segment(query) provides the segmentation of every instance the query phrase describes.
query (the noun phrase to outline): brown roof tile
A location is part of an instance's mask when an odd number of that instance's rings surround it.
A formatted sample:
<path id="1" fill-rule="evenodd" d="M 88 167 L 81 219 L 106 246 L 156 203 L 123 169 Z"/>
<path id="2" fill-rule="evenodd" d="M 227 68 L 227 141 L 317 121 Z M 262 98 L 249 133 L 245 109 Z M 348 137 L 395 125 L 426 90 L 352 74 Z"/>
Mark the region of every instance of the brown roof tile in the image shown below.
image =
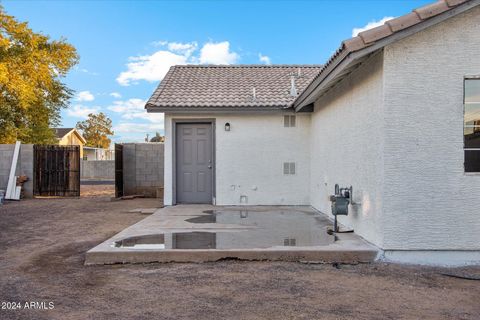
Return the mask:
<path id="1" fill-rule="evenodd" d="M 343 41 L 342 46 L 339 50 L 347 49 L 351 51 L 359 50 L 370 45 L 374 42 L 387 37 L 398 31 L 411 27 L 451 9 L 471 0 L 439 0 L 433 3 L 416 9 L 406 15 L 386 21 L 384 25 L 361 32 L 358 36 Z M 334 55 L 331 59 L 335 58 L 337 54 Z M 324 67 L 328 65 L 327 62 Z"/>
<path id="2" fill-rule="evenodd" d="M 447 4 L 451 7 L 452 6 L 456 6 L 465 2 L 469 0 L 446 0 Z"/>
<path id="3" fill-rule="evenodd" d="M 445 1 L 438 1 L 436 2 L 426 6 L 413 10 L 419 15 L 420 19 L 424 20 L 432 17 L 437 15 L 450 9 L 450 8 Z"/>
<path id="4" fill-rule="evenodd" d="M 396 18 L 387 21 L 386 24 L 390 26 L 390 29 L 394 32 L 396 32 L 412 26 L 420 22 L 421 22 L 421 20 L 418 14 L 414 12 L 413 12 L 406 15 Z"/>
<path id="5" fill-rule="evenodd" d="M 389 26 L 386 24 L 379 26 L 359 33 L 359 37 L 362 39 L 365 44 L 369 44 L 376 41 L 384 38 L 392 34 L 393 33 Z"/>
<path id="6" fill-rule="evenodd" d="M 179 65 L 171 68 L 147 103 L 147 108 L 152 109 L 160 107 L 203 107 L 207 108 L 230 107 L 262 107 L 285 108 L 291 106 L 296 97 L 290 95 L 291 81 L 292 74 L 295 78 L 295 87 L 300 94 L 318 73 L 322 66 L 317 65 L 277 65 L 273 66 L 259 65 L 234 65 L 230 66 L 210 65 Z M 253 96 L 253 88 L 255 88 L 255 100 Z"/>
<path id="7" fill-rule="evenodd" d="M 363 41 L 362 38 L 358 37 L 353 37 L 355 38 L 348 39 L 344 41 L 343 41 L 342 45 L 347 49 L 351 51 L 355 51 L 360 49 L 364 47 L 365 46 Z"/>

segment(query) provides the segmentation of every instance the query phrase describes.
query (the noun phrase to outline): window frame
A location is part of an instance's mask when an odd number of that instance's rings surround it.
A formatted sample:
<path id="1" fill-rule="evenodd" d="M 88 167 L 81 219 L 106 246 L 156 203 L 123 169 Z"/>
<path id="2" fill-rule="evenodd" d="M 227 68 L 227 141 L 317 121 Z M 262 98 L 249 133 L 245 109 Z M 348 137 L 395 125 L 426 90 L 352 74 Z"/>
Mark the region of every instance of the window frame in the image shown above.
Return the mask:
<path id="1" fill-rule="evenodd" d="M 465 127 L 466 129 L 465 123 L 466 101 L 466 84 L 467 80 L 475 80 L 480 82 L 480 75 L 466 75 L 463 79 L 463 102 L 462 100 L 463 112 L 462 128 L 463 138 L 463 159 L 464 157 L 463 165 L 463 169 L 465 174 L 470 175 L 480 175 L 480 170 L 476 171 L 467 171 L 466 168 L 466 152 L 469 151 L 476 151 L 480 152 L 480 147 L 476 148 L 467 148 L 465 144 Z"/>

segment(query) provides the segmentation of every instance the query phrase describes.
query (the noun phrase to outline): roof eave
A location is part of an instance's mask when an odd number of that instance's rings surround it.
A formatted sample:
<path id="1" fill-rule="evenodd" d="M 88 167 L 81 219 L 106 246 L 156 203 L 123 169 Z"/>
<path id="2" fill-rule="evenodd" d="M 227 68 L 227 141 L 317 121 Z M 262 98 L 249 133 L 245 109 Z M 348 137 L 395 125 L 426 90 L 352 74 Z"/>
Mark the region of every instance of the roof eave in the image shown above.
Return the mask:
<path id="1" fill-rule="evenodd" d="M 80 139 L 83 144 L 86 144 L 86 139 L 80 134 L 76 128 L 72 128 L 72 129 L 62 136 L 60 137 L 57 136 L 56 138 L 59 140 L 60 140 L 69 135 L 73 133 Z"/>
<path id="2" fill-rule="evenodd" d="M 71 132 L 69 133 L 74 132 L 77 137 L 81 140 L 83 144 L 86 144 L 87 141 L 86 140 L 83 136 L 83 135 L 80 134 L 76 128 L 74 128 L 74 129 L 70 131 Z"/>
<path id="3" fill-rule="evenodd" d="M 313 80 L 294 102 L 293 106 L 297 112 L 301 111 L 304 107 L 313 103 L 322 95 L 328 91 L 328 85 L 340 75 L 344 77 L 349 73 L 344 71 L 354 66 L 360 62 L 366 57 L 390 44 L 400 40 L 444 21 L 449 18 L 464 12 L 480 4 L 480 0 L 471 0 L 451 9 L 403 30 L 397 32 L 375 42 L 371 45 L 356 51 L 350 50 L 343 45 L 338 56 L 334 58 L 331 62 L 320 74 L 317 78 Z"/>
<path id="4" fill-rule="evenodd" d="M 294 111 L 293 106 L 250 106 L 252 107 L 244 106 L 216 107 L 207 107 L 185 106 L 174 106 L 168 107 L 151 105 L 147 104 L 145 107 L 148 113 L 185 113 L 183 114 L 192 113 L 234 113 L 257 112 L 277 112 Z"/>

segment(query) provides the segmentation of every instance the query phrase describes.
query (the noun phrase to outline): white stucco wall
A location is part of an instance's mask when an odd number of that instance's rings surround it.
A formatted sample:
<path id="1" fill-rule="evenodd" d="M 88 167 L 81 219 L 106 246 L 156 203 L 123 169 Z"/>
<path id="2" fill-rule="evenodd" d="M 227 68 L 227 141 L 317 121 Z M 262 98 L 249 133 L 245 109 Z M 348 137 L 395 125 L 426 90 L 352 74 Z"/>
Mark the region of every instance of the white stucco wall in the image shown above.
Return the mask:
<path id="1" fill-rule="evenodd" d="M 441 263 L 446 255 L 438 254 L 434 250 L 443 250 L 448 253 L 453 250 L 480 250 L 480 174 L 465 174 L 463 164 L 463 87 L 464 75 L 480 75 L 480 7 L 469 11 L 386 47 L 383 52 L 371 58 L 316 103 L 311 125 L 311 205 L 325 213 L 331 213 L 328 195 L 332 193 L 334 184 L 338 183 L 342 186 L 354 185 L 354 201 L 362 203 L 352 207 L 350 216 L 339 218 L 342 223 L 355 229 L 356 233 L 384 249 L 387 260 L 423 263 Z M 453 255 L 459 264 L 478 260 L 478 251 L 466 252 L 460 255 Z"/>
<path id="2" fill-rule="evenodd" d="M 463 81 L 465 75 L 480 75 L 480 7 L 469 11 L 393 44 L 384 49 L 385 103 L 385 150 L 384 245 L 385 249 L 408 249 L 463 250 L 480 249 L 480 174 L 464 174 L 463 133 Z"/>
<path id="3" fill-rule="evenodd" d="M 480 174 L 464 174 L 463 135 L 463 91 L 464 75 L 480 75 L 480 9 L 478 7 L 388 46 L 370 58 L 315 103 L 315 111 L 310 115 L 297 115 L 297 128 L 283 128 L 283 115 L 242 114 L 238 115 L 201 115 L 202 118 L 216 118 L 216 200 L 219 205 L 240 204 L 240 195 L 247 195 L 249 205 L 293 204 L 308 204 L 328 215 L 331 211 L 328 196 L 333 193 L 335 183 L 345 186 L 353 185 L 353 200 L 359 204 L 350 207 L 350 216 L 338 218 L 342 224 L 354 228 L 356 233 L 385 250 L 385 260 L 454 265 L 479 262 L 480 236 Z M 183 118 L 187 116 L 167 114 L 165 118 L 166 137 L 165 150 L 165 204 L 172 204 L 172 152 L 171 139 L 172 117 Z M 297 175 L 284 177 L 282 164 L 287 161 L 297 162 Z M 232 131 L 225 133 L 223 126 L 228 121 L 232 126 Z"/>
<path id="4" fill-rule="evenodd" d="M 172 173 L 172 119 L 201 118 L 216 119 L 215 139 L 216 159 L 216 205 L 240 205 L 240 195 L 248 196 L 248 205 L 310 205 L 309 194 L 309 176 L 310 164 L 309 152 L 310 114 L 297 114 L 296 121 L 296 127 L 285 128 L 283 114 L 243 114 L 239 115 L 231 114 L 218 115 L 214 114 L 190 115 L 183 115 L 165 114 L 165 180 L 164 200 L 166 205 L 173 204 Z M 283 174 L 283 162 L 296 162 L 296 175 L 287 175 Z M 224 125 L 228 122 L 231 126 L 231 131 L 225 132 Z"/>
<path id="5" fill-rule="evenodd" d="M 382 221 L 383 191 L 383 79 L 382 53 L 379 53 L 368 60 L 350 76 L 346 78 L 324 96 L 317 100 L 311 122 L 311 144 L 310 148 L 311 158 L 310 199 L 313 207 L 326 214 L 331 214 L 331 204 L 328 196 L 334 193 L 334 186 L 337 182 L 342 187 L 353 186 L 353 200 L 362 204 L 351 206 L 349 216 L 339 216 L 339 221 L 343 224 L 355 229 L 355 232 L 376 245 L 381 247 L 383 243 Z"/>

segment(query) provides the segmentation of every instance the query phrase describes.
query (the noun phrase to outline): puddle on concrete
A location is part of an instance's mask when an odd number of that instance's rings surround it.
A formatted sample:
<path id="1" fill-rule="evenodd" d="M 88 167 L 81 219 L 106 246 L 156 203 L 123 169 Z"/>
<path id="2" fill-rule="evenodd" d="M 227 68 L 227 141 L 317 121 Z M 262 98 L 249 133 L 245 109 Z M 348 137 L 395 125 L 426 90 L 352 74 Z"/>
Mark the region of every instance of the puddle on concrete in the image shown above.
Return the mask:
<path id="1" fill-rule="evenodd" d="M 215 223 L 216 221 L 216 216 L 213 214 L 209 214 L 211 215 L 207 215 L 190 218 L 185 220 L 186 221 L 192 223 Z"/>
<path id="2" fill-rule="evenodd" d="M 168 233 L 151 236 L 142 236 L 129 238 L 115 242 L 115 247 L 137 249 L 216 249 L 216 234 L 207 232 L 180 232 L 178 233 Z"/>
<path id="3" fill-rule="evenodd" d="M 156 235 L 149 235 L 133 237 L 127 238 L 120 241 L 115 242 L 114 245 L 116 247 L 128 248 L 143 249 L 165 249 L 164 241 L 165 237 L 164 234 L 160 234 Z"/>
<path id="4" fill-rule="evenodd" d="M 313 212 L 280 210 L 257 211 L 241 209 L 223 209 L 213 212 L 203 212 L 208 214 L 186 219 L 185 221 L 194 224 L 212 224 L 209 228 L 218 224 L 219 228 L 212 232 L 205 230 L 197 230 L 189 232 L 177 232 L 131 237 L 115 242 L 114 247 L 132 249 L 152 249 L 156 250 L 179 249 L 250 249 L 292 246 L 301 247 L 329 245 L 334 242 L 334 236 L 327 234 L 326 229 L 332 223 L 326 218 Z M 226 228 L 221 228 L 220 225 L 240 226 L 245 227 L 251 226 L 253 228 L 230 230 Z"/>

